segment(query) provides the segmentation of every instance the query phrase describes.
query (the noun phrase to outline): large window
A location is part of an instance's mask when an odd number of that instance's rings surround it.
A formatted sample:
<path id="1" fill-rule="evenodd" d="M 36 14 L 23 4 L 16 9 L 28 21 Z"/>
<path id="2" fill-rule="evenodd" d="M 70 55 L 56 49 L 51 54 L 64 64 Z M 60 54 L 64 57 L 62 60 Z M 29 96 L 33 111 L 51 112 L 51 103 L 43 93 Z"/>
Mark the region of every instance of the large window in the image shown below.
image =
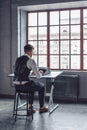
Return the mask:
<path id="1" fill-rule="evenodd" d="M 34 54 L 34 58 L 39 66 L 49 67 L 52 69 L 65 69 L 86 70 L 87 68 L 87 9 L 66 9 L 68 10 L 63 10 L 45 11 L 38 11 L 28 12 L 28 35 L 27 34 L 28 39 L 28 43 L 32 44 L 33 45 L 35 49 Z"/>

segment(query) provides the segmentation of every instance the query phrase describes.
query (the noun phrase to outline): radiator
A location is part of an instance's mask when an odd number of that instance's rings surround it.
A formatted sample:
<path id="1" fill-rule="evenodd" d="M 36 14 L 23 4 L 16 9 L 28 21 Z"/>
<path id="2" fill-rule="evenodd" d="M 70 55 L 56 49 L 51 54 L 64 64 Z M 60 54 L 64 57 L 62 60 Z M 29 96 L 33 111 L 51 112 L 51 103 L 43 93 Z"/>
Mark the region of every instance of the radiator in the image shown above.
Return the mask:
<path id="1" fill-rule="evenodd" d="M 53 95 L 54 99 L 69 100 L 78 100 L 79 92 L 79 76 L 74 74 L 75 75 L 61 75 L 56 78 L 54 84 L 54 90 Z M 49 92 L 51 87 L 51 80 L 47 80 L 46 87 L 46 92 Z"/>

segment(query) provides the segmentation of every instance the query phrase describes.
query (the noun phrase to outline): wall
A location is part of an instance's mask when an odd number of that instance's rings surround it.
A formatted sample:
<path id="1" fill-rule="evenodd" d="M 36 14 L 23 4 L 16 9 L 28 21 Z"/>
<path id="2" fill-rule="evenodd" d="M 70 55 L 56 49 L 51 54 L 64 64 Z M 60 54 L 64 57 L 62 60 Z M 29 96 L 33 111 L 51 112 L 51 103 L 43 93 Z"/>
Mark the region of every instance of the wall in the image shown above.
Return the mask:
<path id="1" fill-rule="evenodd" d="M 10 80 L 8 80 L 8 78 L 7 77 L 9 71 L 10 73 L 11 59 L 11 50 L 10 52 L 11 44 L 11 28 L 10 24 L 11 26 L 11 22 L 10 18 L 11 20 L 10 7 L 10 1 L 6 1 L 3 3 L 1 3 L 0 10 L 0 93 L 2 94 L 4 93 L 9 94 L 12 92 L 10 91 L 9 93 Z"/>
<path id="2" fill-rule="evenodd" d="M 0 94 L 9 95 L 13 95 L 14 93 L 14 88 L 12 86 L 12 80 L 7 75 L 13 71 L 13 66 L 16 58 L 18 54 L 17 48 L 19 47 L 17 46 L 21 46 L 22 50 L 23 48 L 20 43 L 24 43 L 22 44 L 24 45 L 26 41 L 26 37 L 24 36 L 22 32 L 26 30 L 26 26 L 22 26 L 23 24 L 27 22 L 24 20 L 26 17 L 26 11 L 21 11 L 20 13 L 20 9 L 18 12 L 18 6 L 29 5 L 46 4 L 51 3 L 64 2 L 68 2 L 77 1 L 75 0 L 42 0 L 43 1 L 39 0 L 1 0 L 0 3 L 0 37 Z M 79 75 L 80 83 L 80 92 L 79 99 L 86 99 L 87 101 L 87 85 L 86 87 L 87 82 L 86 77 L 87 79 L 87 72 L 73 71 L 66 71 L 63 73 L 69 73 L 73 74 L 74 73 Z M 22 14 L 23 18 L 21 24 L 20 26 L 20 19 Z M 21 39 L 20 37 L 21 35 Z"/>

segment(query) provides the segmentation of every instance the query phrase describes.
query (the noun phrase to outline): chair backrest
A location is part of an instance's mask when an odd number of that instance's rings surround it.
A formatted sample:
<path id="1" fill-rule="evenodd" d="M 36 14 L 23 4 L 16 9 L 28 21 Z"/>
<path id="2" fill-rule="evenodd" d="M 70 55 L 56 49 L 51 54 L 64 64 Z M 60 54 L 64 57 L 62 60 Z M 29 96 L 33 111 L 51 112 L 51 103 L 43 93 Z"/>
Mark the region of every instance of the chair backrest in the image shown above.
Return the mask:
<path id="1" fill-rule="evenodd" d="M 28 60 L 30 59 L 28 57 L 23 55 L 23 56 L 17 58 L 14 66 L 14 82 L 15 80 L 18 81 L 27 81 L 29 79 L 28 76 L 30 72 L 30 69 L 28 69 L 27 65 L 26 65 Z"/>

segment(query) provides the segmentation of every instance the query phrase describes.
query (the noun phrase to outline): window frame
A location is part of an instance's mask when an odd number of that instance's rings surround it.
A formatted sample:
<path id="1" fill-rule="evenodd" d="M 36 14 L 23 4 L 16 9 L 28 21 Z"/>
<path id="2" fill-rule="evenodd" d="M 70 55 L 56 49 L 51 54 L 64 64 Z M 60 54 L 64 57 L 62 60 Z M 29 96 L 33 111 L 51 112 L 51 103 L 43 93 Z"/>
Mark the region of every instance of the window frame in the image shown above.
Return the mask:
<path id="1" fill-rule="evenodd" d="M 80 27 L 80 38 L 77 40 L 80 40 L 80 51 L 79 49 L 80 53 L 81 54 L 76 54 L 80 56 L 80 69 L 74 69 L 76 68 L 72 69 L 71 68 L 71 63 L 69 63 L 69 68 L 67 69 L 61 68 L 60 60 L 60 56 L 62 56 L 60 53 L 60 41 L 62 41 L 60 38 L 60 22 L 58 26 L 59 26 L 59 40 L 58 38 L 59 44 L 59 55 L 58 53 L 59 57 L 59 61 L 58 59 L 59 64 L 59 68 L 57 68 L 56 69 L 57 70 L 79 70 L 86 71 L 87 69 L 84 69 L 83 66 L 83 56 L 86 55 L 87 55 L 87 54 L 83 54 L 83 40 L 86 40 L 84 39 L 83 38 L 83 25 L 84 25 L 87 24 L 87 23 L 85 23 L 83 24 L 83 10 L 86 9 L 87 9 L 87 8 L 73 8 L 75 9 L 71 8 L 67 8 L 67 9 L 61 9 L 47 10 L 41 10 L 37 11 L 39 10 L 31 11 L 27 12 L 27 34 L 26 32 L 27 36 L 27 44 L 29 43 L 28 36 L 28 26 L 29 28 L 28 23 L 28 14 L 31 13 L 37 12 L 37 14 L 40 12 L 47 12 L 47 20 L 48 18 L 47 23 L 47 67 L 48 67 L 50 68 L 50 56 L 51 56 L 50 51 L 50 41 L 53 41 L 51 40 L 50 39 L 50 34 L 49 36 L 50 32 L 50 26 L 53 26 L 51 25 L 50 24 L 50 20 L 49 15 L 51 11 L 59 11 L 59 13 L 62 11 L 66 11 L 68 10 L 69 12 L 69 17 L 70 19 L 70 12 L 73 10 L 80 10 L 80 24 L 70 24 L 70 20 L 69 20 L 69 24 L 67 24 L 64 26 L 68 26 L 67 25 L 69 26 L 69 30 L 71 26 L 69 25 L 71 25 L 75 26 L 73 25 L 79 25 Z M 69 39 L 67 39 L 65 40 L 69 40 L 69 44 L 72 40 L 71 38 L 70 40 L 70 36 L 69 34 Z M 36 56 L 39 57 L 39 55 L 43 55 L 42 54 L 38 54 L 37 52 Z M 74 54 L 69 54 L 71 53 L 67 54 L 69 57 Z M 38 57 L 37 59 L 37 64 L 39 67 L 38 61 Z M 38 44 L 37 45 L 37 50 L 38 48 Z M 56 68 L 53 68 L 52 68 L 50 69 L 54 69 Z M 70 43 L 69 48 L 71 45 Z M 65 25 L 64 24 L 62 25 L 63 26 Z M 37 42 L 38 43 L 38 39 Z M 55 55 L 54 53 L 53 55 Z"/>

